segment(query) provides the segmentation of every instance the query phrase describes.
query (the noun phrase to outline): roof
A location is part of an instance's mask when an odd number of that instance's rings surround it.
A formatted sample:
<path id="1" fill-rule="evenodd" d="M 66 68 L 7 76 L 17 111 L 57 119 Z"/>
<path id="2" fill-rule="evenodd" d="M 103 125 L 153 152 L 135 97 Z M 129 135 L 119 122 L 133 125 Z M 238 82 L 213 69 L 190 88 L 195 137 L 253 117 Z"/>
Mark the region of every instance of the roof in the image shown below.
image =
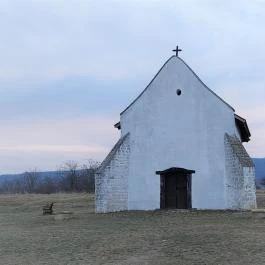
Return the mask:
<path id="1" fill-rule="evenodd" d="M 208 90 L 226 105 L 234 111 L 235 111 L 234 108 L 225 101 L 209 88 L 205 85 L 205 84 L 198 76 L 188 65 L 184 60 L 177 56 L 171 56 L 164 64 L 153 78 L 147 86 L 138 96 L 130 105 L 123 110 L 120 114 L 121 115 L 135 103 L 148 88 L 156 78 L 163 69 L 167 64 L 167 63 L 173 59 L 177 59 L 181 61 L 193 74 L 204 87 Z"/>
<path id="2" fill-rule="evenodd" d="M 253 161 L 246 151 L 243 145 L 236 135 L 228 135 L 226 132 L 225 137 L 226 139 L 230 145 L 233 151 L 234 155 L 236 155 L 242 167 L 254 167 L 254 165 Z"/>
<path id="3" fill-rule="evenodd" d="M 97 174 L 101 174 L 105 167 L 106 168 L 108 166 L 118 150 L 129 136 L 129 133 L 126 134 L 118 140 L 118 141 L 107 156 L 103 161 L 96 172 Z"/>
<path id="4" fill-rule="evenodd" d="M 251 134 L 250 133 L 247 123 L 247 121 L 243 118 L 239 116 L 236 114 L 234 114 L 235 118 L 235 122 L 237 127 L 239 131 L 242 142 L 248 142 L 250 139 Z"/>
<path id="5" fill-rule="evenodd" d="M 156 171 L 156 174 L 165 174 L 180 173 L 192 174 L 195 173 L 195 170 L 191 170 L 183 168 L 176 167 L 172 167 L 165 170 L 161 171 Z"/>
<path id="6" fill-rule="evenodd" d="M 120 122 L 116 122 L 118 123 L 114 124 L 114 127 L 118 129 L 119 131 L 121 129 L 121 125 Z"/>

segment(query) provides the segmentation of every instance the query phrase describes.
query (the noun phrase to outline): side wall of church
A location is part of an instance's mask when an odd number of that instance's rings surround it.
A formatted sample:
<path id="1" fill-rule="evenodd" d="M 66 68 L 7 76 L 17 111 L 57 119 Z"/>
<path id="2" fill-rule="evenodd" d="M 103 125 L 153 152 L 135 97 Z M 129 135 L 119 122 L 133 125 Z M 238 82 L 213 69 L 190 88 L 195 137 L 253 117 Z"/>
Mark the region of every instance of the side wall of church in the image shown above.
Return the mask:
<path id="1" fill-rule="evenodd" d="M 226 167 L 225 189 L 227 204 L 227 208 L 234 209 L 251 209 L 257 207 L 256 200 L 255 175 L 255 170 L 254 165 L 251 159 L 246 152 L 241 142 L 235 135 L 233 136 L 226 135 L 225 138 Z"/>
<path id="2" fill-rule="evenodd" d="M 192 176 L 192 207 L 200 209 L 225 209 L 227 205 L 224 184 L 226 172 L 225 166 L 224 133 L 237 134 L 234 117 L 234 111 L 209 90 L 187 66 L 178 58 L 172 57 L 165 65 L 157 76 L 142 94 L 121 116 L 121 131 L 123 136 L 130 131 L 130 155 L 128 189 L 128 209 L 155 209 L 160 208 L 160 177 L 154 173 L 172 167 L 180 167 L 197 171 Z M 181 89 L 181 95 L 177 96 L 176 90 Z"/>
<path id="3" fill-rule="evenodd" d="M 102 212 L 100 213 L 119 211 L 128 209 L 128 176 L 129 160 L 130 150 L 129 139 L 129 135 L 126 135 L 119 140 L 105 160 L 102 162 L 101 166 L 96 174 L 95 185 L 95 202 L 96 212 Z"/>

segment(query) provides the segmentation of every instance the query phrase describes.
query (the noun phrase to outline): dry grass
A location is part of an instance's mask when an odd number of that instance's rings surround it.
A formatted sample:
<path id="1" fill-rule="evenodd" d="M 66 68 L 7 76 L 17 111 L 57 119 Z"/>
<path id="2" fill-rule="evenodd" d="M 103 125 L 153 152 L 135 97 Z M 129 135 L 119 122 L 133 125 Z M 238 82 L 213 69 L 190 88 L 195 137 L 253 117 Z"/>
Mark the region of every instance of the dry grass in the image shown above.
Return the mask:
<path id="1" fill-rule="evenodd" d="M 42 264 L 56 265 L 67 264 L 136 264 L 142 265 L 147 264 L 230 264 L 265 264 L 265 259 L 264 247 L 265 243 L 265 216 L 244 212 L 192 211 L 182 212 L 174 211 L 126 212 L 107 214 L 93 214 L 93 196 L 85 194 L 56 194 L 54 195 L 0 195 L 0 264 L 7 265 L 14 264 L 33 265 Z M 51 201 L 56 201 L 54 208 L 55 216 L 42 216 L 42 206 Z M 265 195 L 264 191 L 258 191 L 259 207 L 265 207 Z M 58 218 L 58 213 L 65 211 L 71 212 L 67 218 Z"/>

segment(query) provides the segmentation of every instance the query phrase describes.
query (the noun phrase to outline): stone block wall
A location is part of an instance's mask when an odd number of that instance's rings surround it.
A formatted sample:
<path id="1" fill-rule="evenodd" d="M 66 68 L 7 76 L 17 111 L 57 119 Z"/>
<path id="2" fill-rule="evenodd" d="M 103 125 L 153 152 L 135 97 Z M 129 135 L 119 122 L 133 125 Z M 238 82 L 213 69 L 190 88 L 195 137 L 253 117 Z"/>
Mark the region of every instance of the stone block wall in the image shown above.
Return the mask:
<path id="1" fill-rule="evenodd" d="M 252 209 L 257 208 L 256 198 L 256 194 L 255 175 L 255 169 L 253 164 L 253 167 L 245 167 L 243 168 L 244 182 L 244 196 L 243 201 L 244 209 Z"/>
<path id="2" fill-rule="evenodd" d="M 99 169 L 96 174 L 95 185 L 95 195 L 96 199 L 95 202 L 96 212 L 102 212 L 100 213 L 119 211 L 128 209 L 128 170 L 130 150 L 129 139 L 129 132 L 119 140 L 106 158 L 102 163 Z"/>
<path id="3" fill-rule="evenodd" d="M 226 167 L 225 192 L 226 194 L 227 208 L 234 209 L 249 209 L 256 208 L 256 197 L 255 178 L 255 174 L 254 165 L 252 159 L 250 158 L 241 142 L 236 135 L 230 136 L 232 135 L 225 134 L 225 145 Z"/>

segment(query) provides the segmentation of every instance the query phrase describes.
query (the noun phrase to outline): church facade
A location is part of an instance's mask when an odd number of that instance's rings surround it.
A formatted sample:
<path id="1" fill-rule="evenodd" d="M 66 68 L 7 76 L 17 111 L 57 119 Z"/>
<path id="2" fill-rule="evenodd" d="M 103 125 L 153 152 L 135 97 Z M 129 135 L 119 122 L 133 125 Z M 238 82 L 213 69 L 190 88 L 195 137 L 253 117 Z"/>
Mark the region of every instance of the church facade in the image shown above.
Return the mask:
<path id="1" fill-rule="evenodd" d="M 254 165 L 242 143 L 250 141 L 250 132 L 246 120 L 236 114 L 234 109 L 205 85 L 184 61 L 177 56 L 172 56 L 162 67 L 146 88 L 120 115 L 120 120 L 115 126 L 121 132 L 121 137 L 102 163 L 96 174 L 96 200 L 95 204 L 96 212 L 109 212 L 127 210 L 151 210 L 165 208 L 230 209 L 247 209 L 256 208 L 255 178 Z"/>

